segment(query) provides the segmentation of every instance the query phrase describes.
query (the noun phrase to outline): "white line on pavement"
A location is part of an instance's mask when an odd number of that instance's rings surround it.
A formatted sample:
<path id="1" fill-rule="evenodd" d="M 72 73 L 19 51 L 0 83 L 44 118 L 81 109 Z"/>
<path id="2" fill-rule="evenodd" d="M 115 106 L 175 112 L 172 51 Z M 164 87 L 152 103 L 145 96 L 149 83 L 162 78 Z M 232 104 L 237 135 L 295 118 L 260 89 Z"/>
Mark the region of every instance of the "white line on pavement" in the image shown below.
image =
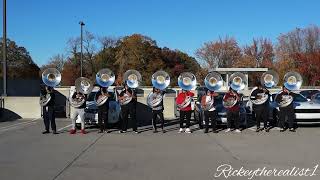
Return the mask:
<path id="1" fill-rule="evenodd" d="M 68 125 L 59 129 L 58 128 L 58 132 L 62 130 L 71 126 L 73 125 L 71 124 Z"/>
<path id="2" fill-rule="evenodd" d="M 36 118 L 34 119 L 29 121 L 18 123 L 3 127 L 0 128 L 0 131 L 4 129 L 8 129 L 9 128 L 18 126 L 26 124 L 31 124 L 35 121 L 42 119 L 40 118 Z"/>

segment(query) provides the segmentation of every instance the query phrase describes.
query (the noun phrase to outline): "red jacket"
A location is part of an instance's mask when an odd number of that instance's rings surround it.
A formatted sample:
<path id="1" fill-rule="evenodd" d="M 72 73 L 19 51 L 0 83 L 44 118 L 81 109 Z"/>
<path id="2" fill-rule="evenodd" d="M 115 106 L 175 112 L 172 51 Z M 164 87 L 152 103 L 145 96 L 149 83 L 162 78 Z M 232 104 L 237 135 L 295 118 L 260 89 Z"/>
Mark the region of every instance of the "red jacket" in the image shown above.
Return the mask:
<path id="1" fill-rule="evenodd" d="M 228 111 L 232 111 L 233 112 L 241 110 L 240 109 L 239 102 L 240 98 L 238 94 L 237 93 L 238 98 L 237 96 L 238 101 L 233 107 L 229 108 L 227 108 Z M 228 91 L 225 95 L 224 100 L 234 96 L 235 95 L 231 95 L 230 91 L 229 93 Z"/>
<path id="2" fill-rule="evenodd" d="M 176 103 L 179 104 L 183 103 L 187 95 L 188 96 L 193 97 L 194 95 L 195 94 L 190 91 L 186 91 L 188 92 L 183 92 L 179 93 L 176 99 Z M 186 107 L 179 110 L 184 111 L 190 111 L 192 110 L 191 105 L 191 103 Z"/>

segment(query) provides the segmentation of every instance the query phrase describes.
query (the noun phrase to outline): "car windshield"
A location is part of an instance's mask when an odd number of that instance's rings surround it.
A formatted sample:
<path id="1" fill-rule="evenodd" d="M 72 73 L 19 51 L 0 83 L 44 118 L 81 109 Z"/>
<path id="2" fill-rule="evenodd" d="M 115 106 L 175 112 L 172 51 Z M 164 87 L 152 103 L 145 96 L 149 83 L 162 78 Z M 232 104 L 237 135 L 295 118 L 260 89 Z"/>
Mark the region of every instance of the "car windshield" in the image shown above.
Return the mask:
<path id="1" fill-rule="evenodd" d="M 294 101 L 297 102 L 307 102 L 308 101 L 307 98 L 306 99 L 303 95 L 299 94 L 294 94 Z"/>

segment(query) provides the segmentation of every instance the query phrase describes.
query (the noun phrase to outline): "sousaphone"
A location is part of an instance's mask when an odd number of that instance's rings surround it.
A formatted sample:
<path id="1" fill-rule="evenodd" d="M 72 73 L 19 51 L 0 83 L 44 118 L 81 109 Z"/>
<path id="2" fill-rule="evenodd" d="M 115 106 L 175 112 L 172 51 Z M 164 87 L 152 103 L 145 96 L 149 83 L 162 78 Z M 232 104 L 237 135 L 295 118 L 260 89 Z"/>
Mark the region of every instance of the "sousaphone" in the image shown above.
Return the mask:
<path id="1" fill-rule="evenodd" d="M 110 86 L 114 83 L 115 79 L 115 75 L 110 69 L 106 68 L 105 69 L 101 69 L 96 75 L 96 83 L 100 86 L 106 88 Z M 94 100 L 97 106 L 100 106 L 104 104 L 108 100 L 108 96 L 102 94 L 102 89 L 95 94 L 95 96 Z"/>
<path id="2" fill-rule="evenodd" d="M 235 72 L 230 76 L 228 84 L 234 91 L 238 91 L 242 90 L 248 85 L 248 81 L 246 77 L 243 73 L 237 72 Z M 226 108 L 231 108 L 235 105 L 236 105 L 238 101 L 236 96 L 231 96 L 233 97 L 226 98 L 226 94 L 223 98 L 223 106 Z"/>
<path id="3" fill-rule="evenodd" d="M 279 75 L 275 71 L 271 70 L 268 71 L 263 73 L 260 79 L 261 85 L 263 85 L 267 88 L 271 88 L 277 85 L 279 81 Z M 258 105 L 264 104 L 268 99 L 270 97 L 265 93 L 257 93 L 257 97 L 255 97 L 253 98 L 252 94 L 256 91 L 258 91 L 258 88 L 256 87 L 254 88 L 253 88 L 250 94 L 250 97 L 252 97 L 253 99 L 250 98 L 250 99 L 253 104 Z"/>
<path id="4" fill-rule="evenodd" d="M 170 78 L 169 74 L 164 71 L 161 70 L 156 72 L 152 75 L 151 79 L 153 87 L 158 89 L 163 90 L 167 87 L 169 86 L 170 82 Z M 148 96 L 147 97 L 147 103 L 149 107 L 154 107 L 158 105 L 162 102 L 163 98 L 163 95 L 161 94 L 150 92 Z"/>
<path id="5" fill-rule="evenodd" d="M 53 68 L 47 68 L 49 69 L 45 69 L 42 74 L 42 80 L 44 84 L 52 88 L 57 86 L 61 81 L 61 74 L 57 69 Z M 45 93 L 47 94 L 43 94 L 40 96 L 40 100 L 39 102 L 41 106 L 44 106 L 48 104 L 51 99 L 51 97 L 49 93 Z"/>
<path id="6" fill-rule="evenodd" d="M 80 77 L 76 79 L 75 84 L 75 88 L 76 92 L 79 92 L 83 94 L 82 96 L 74 98 L 72 98 L 72 93 L 69 99 L 70 105 L 73 107 L 77 108 L 83 105 L 85 101 L 85 96 L 83 95 L 87 94 L 86 95 L 90 93 L 91 92 L 93 88 L 93 84 L 91 80 L 87 78 L 83 77 Z"/>
<path id="7" fill-rule="evenodd" d="M 196 77 L 193 73 L 189 72 L 184 72 L 180 74 L 178 78 L 178 83 L 179 87 L 183 90 L 189 91 L 195 88 L 196 86 Z M 182 109 L 188 106 L 193 100 L 193 98 L 189 96 L 185 97 L 184 101 L 180 103 L 178 102 L 176 102 L 179 109 Z M 178 97 L 177 98 L 178 100 Z"/>
<path id="8" fill-rule="evenodd" d="M 302 76 L 298 73 L 293 71 L 286 73 L 284 77 L 284 86 L 290 91 L 292 91 L 299 90 L 303 82 Z M 293 100 L 293 97 L 290 95 L 282 95 L 282 99 L 281 100 L 278 104 L 279 107 L 285 107 L 291 104 Z M 275 99 L 277 99 L 277 96 L 283 92 L 281 91 L 276 95 Z"/>
<path id="9" fill-rule="evenodd" d="M 221 75 L 219 73 L 215 72 L 211 72 L 205 77 L 204 81 L 206 88 L 210 90 L 211 91 L 216 91 L 220 89 L 222 87 L 223 83 L 223 79 Z M 206 111 L 212 108 L 214 104 L 214 100 L 213 97 L 210 101 L 206 102 L 206 105 L 201 107 L 203 108 L 202 109 Z"/>
<path id="10" fill-rule="evenodd" d="M 132 88 L 133 89 L 137 88 L 141 83 L 142 81 L 142 77 L 140 73 L 136 70 L 130 69 L 132 70 L 127 70 L 124 75 L 124 79 L 128 87 Z M 129 94 L 124 94 L 124 99 L 120 101 L 119 101 L 121 105 L 125 105 L 129 103 L 132 99 L 132 96 L 128 95 Z"/>

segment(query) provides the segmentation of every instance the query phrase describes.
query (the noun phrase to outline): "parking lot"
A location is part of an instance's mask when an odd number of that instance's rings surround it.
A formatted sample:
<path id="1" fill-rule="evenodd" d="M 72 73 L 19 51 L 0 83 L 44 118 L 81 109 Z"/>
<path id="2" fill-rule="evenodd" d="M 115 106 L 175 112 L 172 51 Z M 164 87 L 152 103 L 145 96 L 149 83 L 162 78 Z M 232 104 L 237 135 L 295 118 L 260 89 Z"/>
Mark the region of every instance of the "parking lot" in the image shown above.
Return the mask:
<path id="1" fill-rule="evenodd" d="M 140 127 L 141 133 L 137 134 L 130 132 L 123 134 L 119 134 L 115 131 L 108 134 L 98 134 L 97 128 L 89 128 L 87 135 L 78 134 L 69 136 L 70 119 L 57 119 L 57 123 L 60 134 L 56 135 L 50 134 L 42 135 L 43 124 L 41 119 L 24 119 L 10 122 L 0 122 L 0 180 L 18 180 L 22 179 L 29 180 L 52 180 L 56 179 L 63 180 L 75 179 L 79 180 L 108 179 L 154 180 L 175 179 L 226 179 L 222 176 L 216 178 L 217 167 L 224 164 L 228 164 L 235 168 L 257 169 L 255 168 L 285 169 L 294 167 L 301 168 L 311 168 L 319 164 L 320 158 L 319 150 L 320 146 L 319 140 L 320 132 L 319 125 L 309 125 L 298 128 L 296 133 L 287 132 L 281 133 L 273 128 L 270 133 L 261 132 L 257 134 L 253 128 L 244 130 L 241 134 L 220 132 L 216 134 L 211 133 L 205 134 L 194 125 L 195 132 L 191 134 L 177 134 L 178 124 L 173 122 L 166 126 L 167 133 L 154 134 L 150 126 Z M 316 177 L 255 177 L 252 179 L 319 179 L 320 171 L 318 168 Z M 227 179 L 248 179 L 248 177 L 230 177 Z"/>

